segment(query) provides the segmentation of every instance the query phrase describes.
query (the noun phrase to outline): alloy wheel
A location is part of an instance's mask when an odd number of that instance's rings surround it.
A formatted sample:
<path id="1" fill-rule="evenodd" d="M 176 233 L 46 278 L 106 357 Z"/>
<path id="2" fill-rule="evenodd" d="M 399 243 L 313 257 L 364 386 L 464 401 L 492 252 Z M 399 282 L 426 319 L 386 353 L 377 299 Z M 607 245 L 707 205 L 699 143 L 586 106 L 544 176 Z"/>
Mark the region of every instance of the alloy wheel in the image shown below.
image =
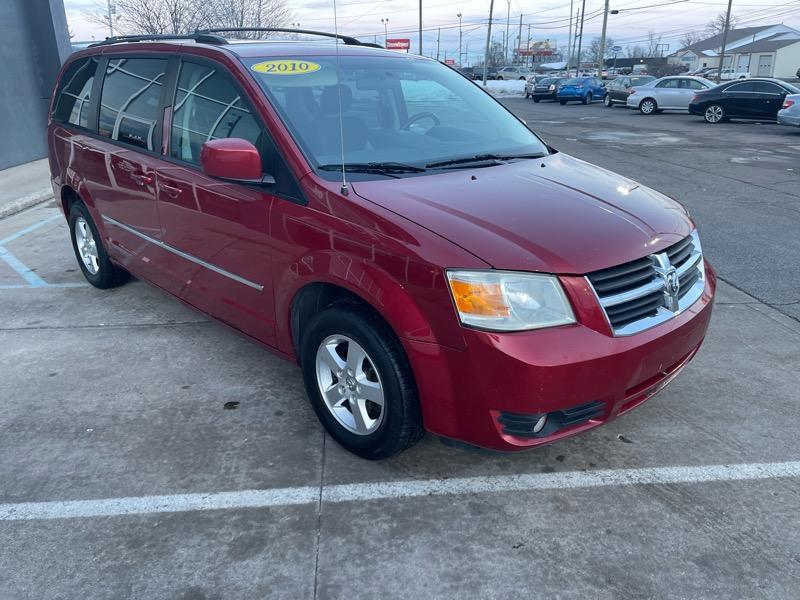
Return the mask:
<path id="1" fill-rule="evenodd" d="M 641 103 L 640 110 L 643 114 L 649 115 L 655 112 L 655 103 L 651 100 L 646 100 Z"/>
<path id="2" fill-rule="evenodd" d="M 99 256 L 97 246 L 91 229 L 86 220 L 82 217 L 78 217 L 75 221 L 74 228 L 74 234 L 76 245 L 82 261 L 85 267 L 90 274 L 95 275 L 99 272 Z"/>
<path id="3" fill-rule="evenodd" d="M 707 108 L 705 112 L 705 118 L 707 122 L 712 123 L 716 123 L 720 122 L 724 118 L 724 113 L 723 108 L 717 105 L 712 105 Z"/>
<path id="4" fill-rule="evenodd" d="M 316 367 L 317 383 L 326 407 L 337 421 L 347 430 L 358 435 L 368 435 L 374 433 L 382 423 L 384 416 L 384 392 L 380 377 L 374 363 L 362 346 L 349 337 L 342 335 L 332 335 L 323 340 L 318 348 L 316 356 Z"/>

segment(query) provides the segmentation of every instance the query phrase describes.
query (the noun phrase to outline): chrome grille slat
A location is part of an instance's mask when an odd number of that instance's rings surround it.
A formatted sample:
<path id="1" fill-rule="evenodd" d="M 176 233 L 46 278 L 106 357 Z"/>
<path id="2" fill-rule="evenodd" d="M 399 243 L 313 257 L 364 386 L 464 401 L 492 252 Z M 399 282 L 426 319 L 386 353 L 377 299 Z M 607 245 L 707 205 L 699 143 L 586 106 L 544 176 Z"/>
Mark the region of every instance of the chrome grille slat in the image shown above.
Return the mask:
<path id="1" fill-rule="evenodd" d="M 588 274 L 586 278 L 595 292 L 615 335 L 631 335 L 670 319 L 687 308 L 699 298 L 705 285 L 705 277 L 700 244 L 695 231 L 689 236 L 660 252 L 643 258 Z"/>

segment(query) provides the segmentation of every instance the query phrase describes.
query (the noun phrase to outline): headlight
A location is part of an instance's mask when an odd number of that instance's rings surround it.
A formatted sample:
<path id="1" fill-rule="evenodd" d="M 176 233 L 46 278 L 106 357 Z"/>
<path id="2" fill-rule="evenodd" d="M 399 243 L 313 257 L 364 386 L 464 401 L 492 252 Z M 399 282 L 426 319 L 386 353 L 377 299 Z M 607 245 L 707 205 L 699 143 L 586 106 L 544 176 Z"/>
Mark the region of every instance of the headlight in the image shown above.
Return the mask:
<path id="1" fill-rule="evenodd" d="M 506 271 L 447 271 L 448 282 L 461 322 L 465 325 L 496 331 L 512 331 L 536 329 L 574 323 L 575 319 L 572 309 L 557 278 L 552 275 Z"/>

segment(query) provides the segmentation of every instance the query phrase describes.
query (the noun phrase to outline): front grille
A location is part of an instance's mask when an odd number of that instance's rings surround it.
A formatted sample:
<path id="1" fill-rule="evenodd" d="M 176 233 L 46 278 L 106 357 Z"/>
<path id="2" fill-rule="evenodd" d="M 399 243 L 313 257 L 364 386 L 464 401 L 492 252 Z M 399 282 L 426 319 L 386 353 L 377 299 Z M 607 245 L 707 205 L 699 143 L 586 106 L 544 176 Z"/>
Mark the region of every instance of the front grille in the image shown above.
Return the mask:
<path id="1" fill-rule="evenodd" d="M 620 265 L 593 272 L 587 276 L 603 308 L 615 335 L 631 335 L 670 319 L 695 302 L 701 296 L 704 285 L 704 268 L 698 234 L 694 233 L 660 252 Z M 668 284 L 668 271 L 674 271 L 679 284 L 676 290 L 673 282 Z"/>
<path id="2" fill-rule="evenodd" d="M 605 411 L 605 403 L 601 401 L 594 401 L 585 404 L 547 413 L 547 420 L 543 429 L 537 433 L 533 431 L 536 424 L 543 414 L 526 414 L 501 412 L 496 420 L 503 426 L 503 433 L 517 437 L 526 438 L 546 437 L 561 429 L 584 423 L 590 420 L 602 416 Z"/>

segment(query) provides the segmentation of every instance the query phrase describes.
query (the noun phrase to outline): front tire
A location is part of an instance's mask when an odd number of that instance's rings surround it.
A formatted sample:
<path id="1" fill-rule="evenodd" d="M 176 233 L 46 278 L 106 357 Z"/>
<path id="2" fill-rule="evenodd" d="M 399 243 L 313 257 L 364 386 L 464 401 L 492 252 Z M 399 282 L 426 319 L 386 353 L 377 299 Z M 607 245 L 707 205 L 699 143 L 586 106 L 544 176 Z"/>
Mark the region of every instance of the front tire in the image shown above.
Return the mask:
<path id="1" fill-rule="evenodd" d="M 613 108 L 614 104 L 611 99 L 610 94 L 606 93 L 604 96 L 603 101 L 605 106 L 609 108 Z"/>
<path id="2" fill-rule="evenodd" d="M 559 104 L 563 106 L 567 104 L 567 101 L 565 100 L 559 100 Z"/>
<path id="3" fill-rule="evenodd" d="M 312 317 L 306 328 L 299 348 L 305 387 L 313 408 L 328 433 L 342 446 L 360 457 L 372 460 L 383 459 L 405 450 L 421 438 L 424 432 L 417 391 L 410 365 L 397 338 L 385 322 L 373 312 L 357 306 L 349 309 L 337 307 L 327 309 Z"/>
<path id="4" fill-rule="evenodd" d="M 589 93 L 583 98 L 582 103 L 585 105 L 591 104 L 593 99 L 593 97 L 591 93 Z"/>
<path id="5" fill-rule="evenodd" d="M 651 115 L 656 113 L 658 109 L 657 104 L 655 100 L 651 98 L 645 98 L 639 105 L 639 110 L 641 114 L 646 115 Z"/>
<path id="6" fill-rule="evenodd" d="M 716 104 L 711 104 L 713 105 L 708 106 L 704 112 L 704 118 L 706 122 L 712 124 L 716 124 L 721 122 L 725 120 L 726 116 L 724 108 L 720 105 Z"/>
<path id="7" fill-rule="evenodd" d="M 540 101 L 540 99 L 538 98 L 533 98 L 534 103 L 539 103 Z"/>
<path id="8" fill-rule="evenodd" d="M 100 289 L 115 287 L 125 282 L 127 278 L 127 273 L 112 263 L 102 243 L 102 239 L 88 210 L 84 204 L 80 201 L 73 204 L 70 209 L 68 221 L 70 229 L 72 245 L 77 261 L 86 280 L 92 285 Z"/>

